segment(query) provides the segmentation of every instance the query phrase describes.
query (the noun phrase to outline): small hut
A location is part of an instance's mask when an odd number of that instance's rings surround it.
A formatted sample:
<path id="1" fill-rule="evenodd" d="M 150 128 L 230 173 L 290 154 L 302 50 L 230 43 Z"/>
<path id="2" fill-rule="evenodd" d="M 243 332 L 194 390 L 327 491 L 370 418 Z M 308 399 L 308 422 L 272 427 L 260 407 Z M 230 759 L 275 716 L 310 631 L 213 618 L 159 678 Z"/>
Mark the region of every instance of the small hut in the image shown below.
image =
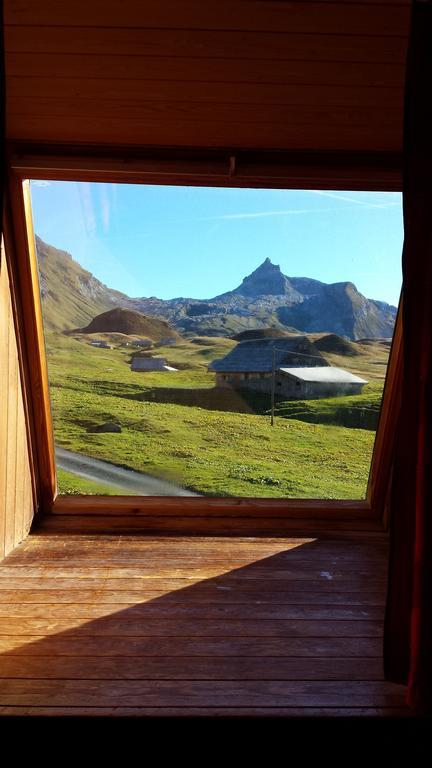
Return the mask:
<path id="1" fill-rule="evenodd" d="M 136 339 L 132 342 L 132 346 L 141 348 L 145 349 L 149 349 L 153 346 L 153 342 L 151 339 L 147 338 L 139 338 L 141 339 Z"/>
<path id="2" fill-rule="evenodd" d="M 103 340 L 91 340 L 90 345 L 94 347 L 108 349 L 112 349 L 113 347 L 107 341 Z"/>
<path id="3" fill-rule="evenodd" d="M 134 357 L 132 361 L 131 368 L 131 372 L 153 372 L 158 371 L 173 372 L 177 371 L 177 369 L 168 365 L 165 358 L 147 357 Z"/>
<path id="4" fill-rule="evenodd" d="M 290 399 L 301 399 L 325 397 L 360 393 L 367 381 L 343 369 L 330 366 L 323 356 L 304 335 L 286 339 L 274 338 L 241 342 L 223 358 L 213 361 L 209 366 L 209 371 L 216 372 L 216 386 L 228 388 L 245 389 L 270 393 L 274 382 L 275 394 Z"/>

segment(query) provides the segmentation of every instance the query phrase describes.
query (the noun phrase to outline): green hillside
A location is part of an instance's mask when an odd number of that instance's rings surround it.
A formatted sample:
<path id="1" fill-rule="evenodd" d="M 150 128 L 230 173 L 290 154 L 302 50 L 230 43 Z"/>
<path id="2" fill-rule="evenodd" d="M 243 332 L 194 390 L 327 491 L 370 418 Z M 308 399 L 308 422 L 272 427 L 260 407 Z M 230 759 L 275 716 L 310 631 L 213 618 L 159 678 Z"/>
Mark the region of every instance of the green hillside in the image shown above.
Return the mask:
<path id="1" fill-rule="evenodd" d="M 36 236 L 36 243 L 38 258 L 44 325 L 47 331 L 62 331 L 87 325 L 95 316 L 123 301 L 128 302 L 128 298 L 119 292 L 109 289 L 99 281 L 89 272 L 85 270 L 67 253 L 43 242 L 40 238 Z"/>
<path id="2" fill-rule="evenodd" d="M 224 356 L 235 343 L 227 339 L 197 338 L 157 350 L 174 367 L 181 368 L 175 373 L 132 373 L 130 369 L 130 350 L 122 346 L 112 349 L 98 349 L 68 336 L 53 333 L 47 336 L 51 394 L 56 442 L 59 446 L 163 478 L 203 495 L 309 498 L 364 498 L 374 441 L 373 419 L 377 416 L 383 383 L 382 358 L 386 351 L 378 344 L 362 346 L 361 353 L 352 360 L 371 381 L 362 395 L 349 398 L 327 398 L 305 403 L 292 401 L 278 402 L 275 427 L 270 426 L 268 398 L 247 399 L 237 392 L 215 390 L 213 375 L 207 372 L 207 365 L 214 358 Z M 63 472 L 59 478 L 61 492 L 103 493 L 107 490 Z M 96 433 L 90 430 L 107 421 L 118 422 L 123 430 L 118 434 Z M 362 422 L 354 417 L 366 412 L 370 415 Z"/>

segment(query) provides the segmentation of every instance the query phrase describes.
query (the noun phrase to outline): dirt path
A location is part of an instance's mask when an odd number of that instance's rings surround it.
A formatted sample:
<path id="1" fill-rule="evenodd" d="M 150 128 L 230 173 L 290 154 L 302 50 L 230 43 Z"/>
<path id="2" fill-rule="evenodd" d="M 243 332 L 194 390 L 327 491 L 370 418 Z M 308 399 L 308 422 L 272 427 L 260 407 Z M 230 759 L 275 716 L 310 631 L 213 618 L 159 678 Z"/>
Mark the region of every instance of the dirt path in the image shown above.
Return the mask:
<path id="1" fill-rule="evenodd" d="M 56 448 L 57 467 L 87 479 L 119 489 L 119 493 L 126 490 L 137 495 L 152 496 L 195 496 L 199 495 L 168 482 L 147 474 L 123 468 L 111 463 L 90 457 L 61 448 Z"/>

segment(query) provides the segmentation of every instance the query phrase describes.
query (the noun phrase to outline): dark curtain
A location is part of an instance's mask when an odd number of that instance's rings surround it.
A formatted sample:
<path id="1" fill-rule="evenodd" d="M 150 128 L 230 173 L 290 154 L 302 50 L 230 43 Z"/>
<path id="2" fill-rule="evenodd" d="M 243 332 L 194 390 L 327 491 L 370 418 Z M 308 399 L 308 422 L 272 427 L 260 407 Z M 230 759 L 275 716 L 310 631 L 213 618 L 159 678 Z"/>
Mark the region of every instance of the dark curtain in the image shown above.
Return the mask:
<path id="1" fill-rule="evenodd" d="M 390 505 L 390 558 L 384 641 L 385 672 L 387 679 L 408 684 L 408 703 L 422 714 L 432 713 L 432 389 L 431 385 L 432 363 L 432 0 L 413 0 L 411 30 L 406 74 L 403 206 L 405 236 L 403 251 L 403 371 L 402 410 L 399 422 Z"/>

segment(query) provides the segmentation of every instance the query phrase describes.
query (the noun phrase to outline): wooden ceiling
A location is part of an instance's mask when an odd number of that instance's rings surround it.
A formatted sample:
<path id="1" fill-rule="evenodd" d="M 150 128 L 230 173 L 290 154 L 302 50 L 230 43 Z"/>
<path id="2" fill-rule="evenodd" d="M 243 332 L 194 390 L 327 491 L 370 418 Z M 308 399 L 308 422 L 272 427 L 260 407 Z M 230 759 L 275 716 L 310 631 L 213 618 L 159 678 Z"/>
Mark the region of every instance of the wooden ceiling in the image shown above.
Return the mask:
<path id="1" fill-rule="evenodd" d="M 18 140 L 146 146 L 239 148 L 366 152 L 401 151 L 404 75 L 410 8 L 409 0 L 296 0 L 134 0 L 76 0 L 66 3 L 53 0 L 4 0 L 8 138 Z"/>

